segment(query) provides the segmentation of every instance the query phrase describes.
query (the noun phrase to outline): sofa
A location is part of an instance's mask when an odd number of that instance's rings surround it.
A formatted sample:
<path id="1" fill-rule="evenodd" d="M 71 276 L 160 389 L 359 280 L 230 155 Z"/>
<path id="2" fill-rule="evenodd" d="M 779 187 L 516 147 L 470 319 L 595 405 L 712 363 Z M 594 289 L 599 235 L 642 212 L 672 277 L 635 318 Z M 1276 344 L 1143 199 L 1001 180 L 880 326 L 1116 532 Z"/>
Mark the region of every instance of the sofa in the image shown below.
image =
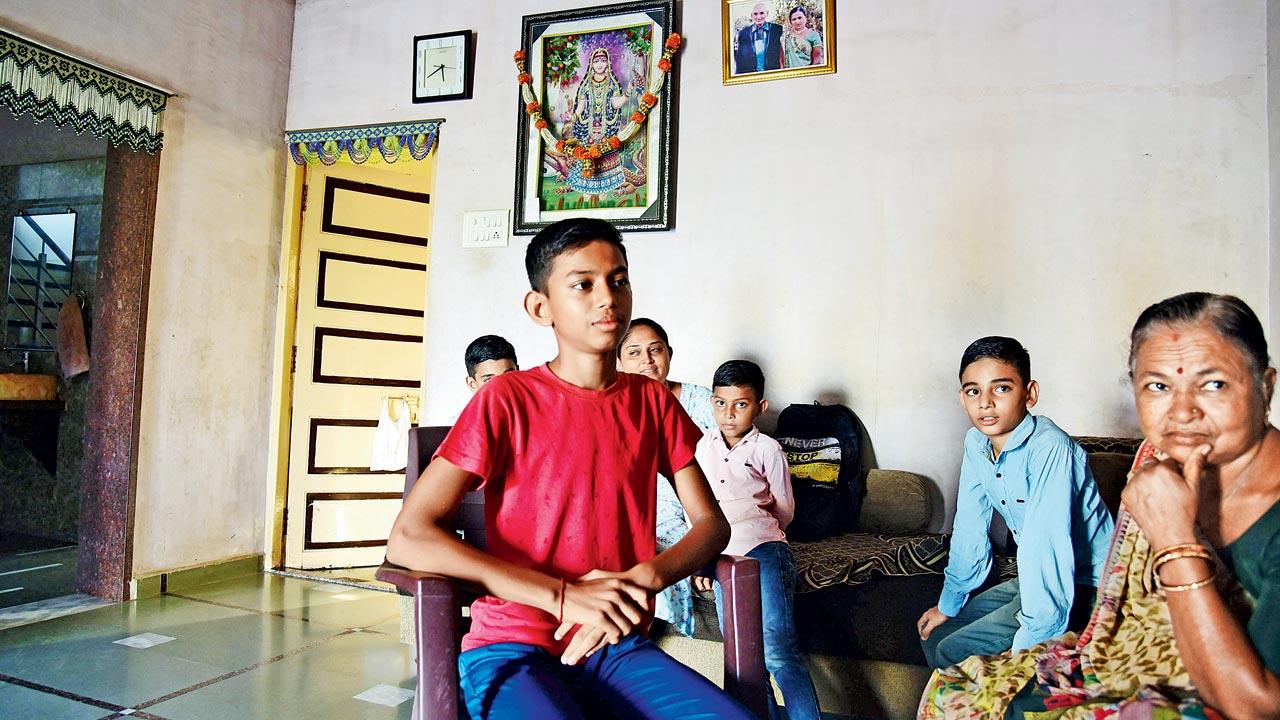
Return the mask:
<path id="1" fill-rule="evenodd" d="M 934 518 L 936 489 L 928 479 L 914 473 L 873 468 L 866 473 L 866 493 L 859 517 L 858 531 L 809 543 L 792 542 L 798 574 L 795 602 L 796 627 L 803 647 L 809 654 L 811 671 L 823 711 L 839 714 L 893 720 L 914 718 L 920 695 L 929 675 L 914 624 L 922 613 L 938 601 L 947 559 L 948 536 L 927 531 Z M 721 655 L 713 600 L 700 596 L 695 605 L 696 631 L 690 639 L 659 625 L 653 634 L 667 651 L 717 682 Z M 1105 503 L 1114 513 L 1139 440 L 1123 438 L 1076 437 L 1089 454 L 1089 462 Z M 1016 576 L 1013 541 L 997 527 L 993 538 L 998 554 L 988 585 Z"/>

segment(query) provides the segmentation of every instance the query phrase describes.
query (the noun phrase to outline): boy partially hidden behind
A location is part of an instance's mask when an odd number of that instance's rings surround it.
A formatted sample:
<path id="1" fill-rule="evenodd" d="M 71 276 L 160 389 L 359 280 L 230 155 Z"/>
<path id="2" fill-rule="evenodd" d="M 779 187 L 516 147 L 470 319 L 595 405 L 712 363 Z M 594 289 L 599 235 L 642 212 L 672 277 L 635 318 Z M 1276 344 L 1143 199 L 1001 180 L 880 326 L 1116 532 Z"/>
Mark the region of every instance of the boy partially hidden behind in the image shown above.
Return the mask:
<path id="1" fill-rule="evenodd" d="M 552 224 L 533 237 L 525 258 L 531 287 L 523 306 L 534 322 L 554 331 L 559 353 L 548 365 L 501 374 L 475 395 L 408 497 L 391 533 L 386 555 L 391 562 L 476 583 L 488 593 L 471 606 L 472 625 L 458 658 L 463 700 L 472 718 L 581 718 L 608 715 L 632 718 L 750 718 L 746 710 L 709 681 L 667 656 L 645 637 L 654 593 L 710 562 L 727 543 L 729 529 L 693 456 L 699 432 L 667 389 L 649 378 L 617 372 L 614 349 L 630 320 L 632 301 L 626 256 L 618 230 L 603 220 L 570 219 Z M 655 557 L 655 478 L 671 476 L 692 524 L 687 536 Z M 461 542 L 449 525 L 466 491 L 477 488 L 484 490 L 487 553 Z"/>
<path id="2" fill-rule="evenodd" d="M 1038 385 L 1030 376 L 1030 354 L 1013 338 L 994 336 L 976 340 L 965 350 L 960 364 L 961 400 L 974 427 L 966 435 L 949 561 L 940 601 L 919 619 L 918 628 L 927 660 L 934 668 L 952 666 L 973 655 L 994 655 L 1011 649 L 1017 651 L 1081 628 L 1087 622 L 1109 547 L 1114 522 L 1100 496 L 1083 449 L 1046 417 L 1028 413 L 1038 398 Z M 974 597 L 969 595 L 986 580 L 993 562 L 988 529 L 993 509 L 1001 514 L 1017 542 L 1018 577 L 997 585 Z"/>
<path id="3" fill-rule="evenodd" d="M 764 376 L 759 366 L 747 360 L 732 360 L 721 365 L 714 374 L 711 404 L 717 427 L 708 431 L 698 443 L 697 456 L 732 531 L 725 553 L 755 558 L 759 563 L 766 669 L 772 674 L 783 695 L 788 720 L 819 720 L 819 709 L 813 682 L 798 647 L 794 624 L 793 599 L 796 576 L 794 560 L 784 532 L 793 517 L 795 507 L 786 455 L 778 442 L 757 430 L 753 421 L 769 407 L 764 395 Z M 693 583 L 700 591 L 710 588 L 710 580 L 696 576 Z M 717 609 L 722 612 L 720 594 L 717 588 Z"/>
<path id="4" fill-rule="evenodd" d="M 467 375 L 466 382 L 469 389 L 474 393 L 494 378 L 504 373 L 519 369 L 515 350 L 509 341 L 499 335 L 483 335 L 472 341 L 465 350 L 464 359 Z"/>

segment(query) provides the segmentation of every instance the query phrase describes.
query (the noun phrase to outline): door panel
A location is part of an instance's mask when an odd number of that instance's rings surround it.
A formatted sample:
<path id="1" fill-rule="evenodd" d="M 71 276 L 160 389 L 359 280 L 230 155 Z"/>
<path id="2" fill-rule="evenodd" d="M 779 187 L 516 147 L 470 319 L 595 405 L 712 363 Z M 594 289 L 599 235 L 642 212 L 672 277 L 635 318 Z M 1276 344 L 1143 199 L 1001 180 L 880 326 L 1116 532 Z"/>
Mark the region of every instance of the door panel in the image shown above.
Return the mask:
<path id="1" fill-rule="evenodd" d="M 389 397 L 419 400 L 424 353 L 423 340 L 434 155 L 423 161 L 381 166 L 340 164 L 309 168 L 299 254 L 298 299 L 285 537 L 285 565 L 297 568 L 373 566 L 381 562 L 390 528 L 400 504 L 404 472 L 369 470 L 374 431 L 382 402 Z M 395 402 L 396 415 L 406 410 L 406 402 Z"/>

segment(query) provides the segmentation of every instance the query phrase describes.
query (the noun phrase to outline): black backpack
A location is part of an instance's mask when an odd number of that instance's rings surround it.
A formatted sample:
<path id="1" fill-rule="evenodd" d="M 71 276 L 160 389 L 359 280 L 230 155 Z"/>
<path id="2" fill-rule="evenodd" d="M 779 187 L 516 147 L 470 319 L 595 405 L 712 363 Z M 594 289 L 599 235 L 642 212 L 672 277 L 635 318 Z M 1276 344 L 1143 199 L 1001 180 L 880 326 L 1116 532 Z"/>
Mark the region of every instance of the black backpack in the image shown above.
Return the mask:
<path id="1" fill-rule="evenodd" d="M 842 405 L 821 405 L 791 404 L 780 413 L 774 436 L 787 455 L 795 501 L 795 516 L 785 531 L 790 540 L 813 541 L 856 530 L 866 483 L 859 465 L 858 421 L 852 410 Z"/>

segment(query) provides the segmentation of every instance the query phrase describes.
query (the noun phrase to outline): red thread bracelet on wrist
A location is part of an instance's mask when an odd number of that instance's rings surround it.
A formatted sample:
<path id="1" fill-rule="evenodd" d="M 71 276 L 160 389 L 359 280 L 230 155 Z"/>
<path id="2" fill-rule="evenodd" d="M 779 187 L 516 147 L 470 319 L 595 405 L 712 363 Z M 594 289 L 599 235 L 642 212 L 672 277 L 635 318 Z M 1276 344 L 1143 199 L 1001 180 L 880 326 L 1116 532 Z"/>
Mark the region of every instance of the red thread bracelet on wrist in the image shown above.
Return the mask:
<path id="1" fill-rule="evenodd" d="M 565 598 L 565 593 L 567 586 L 566 580 L 562 579 L 561 583 L 560 594 L 559 611 L 557 619 L 558 622 L 563 622 L 563 617 Z"/>

